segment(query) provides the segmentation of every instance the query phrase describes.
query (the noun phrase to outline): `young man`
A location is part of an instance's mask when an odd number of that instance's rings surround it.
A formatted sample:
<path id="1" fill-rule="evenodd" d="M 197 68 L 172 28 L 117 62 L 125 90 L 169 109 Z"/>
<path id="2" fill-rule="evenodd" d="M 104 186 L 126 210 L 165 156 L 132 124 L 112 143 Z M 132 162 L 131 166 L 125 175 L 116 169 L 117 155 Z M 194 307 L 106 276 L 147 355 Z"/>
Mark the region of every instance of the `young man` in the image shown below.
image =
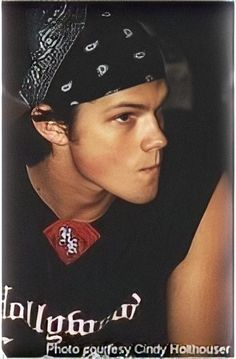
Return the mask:
<path id="1" fill-rule="evenodd" d="M 193 142 L 184 144 L 182 152 L 176 153 L 173 147 L 167 154 L 162 166 L 163 152 L 167 144 L 164 128 L 162 106 L 168 94 L 168 88 L 161 51 L 155 40 L 143 27 L 107 6 L 57 3 L 42 9 L 32 6 L 31 15 L 36 28 L 31 26 L 33 38 L 32 64 L 22 85 L 21 96 L 29 106 L 30 119 L 25 115 L 20 121 L 28 122 L 28 136 L 25 140 L 26 172 L 13 169 L 15 188 L 9 199 L 9 212 L 5 227 L 4 255 L 10 263 L 4 263 L 4 292 L 3 309 L 4 331 L 4 351 L 11 356 L 28 356 L 72 354 L 70 347 L 82 348 L 91 345 L 104 349 L 106 345 L 117 344 L 117 355 L 125 355 L 124 346 L 132 345 L 133 355 L 145 354 L 145 345 L 162 346 L 163 355 L 168 353 L 167 343 L 206 345 L 229 345 L 231 338 L 230 313 L 231 283 L 229 263 L 231 259 L 231 213 L 229 187 L 226 175 L 221 176 L 221 170 L 215 161 L 211 162 L 202 149 L 196 148 Z M 189 149 L 193 152 L 190 159 L 184 156 Z M 89 354 L 81 349 L 80 355 Z"/>

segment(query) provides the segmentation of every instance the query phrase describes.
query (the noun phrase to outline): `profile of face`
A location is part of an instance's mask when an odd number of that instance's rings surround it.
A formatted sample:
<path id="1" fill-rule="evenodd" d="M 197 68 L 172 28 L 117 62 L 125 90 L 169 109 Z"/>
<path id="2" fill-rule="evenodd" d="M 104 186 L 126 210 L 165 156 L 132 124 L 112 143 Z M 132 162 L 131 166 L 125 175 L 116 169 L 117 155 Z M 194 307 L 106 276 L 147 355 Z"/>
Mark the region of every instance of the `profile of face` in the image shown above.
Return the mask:
<path id="1" fill-rule="evenodd" d="M 91 102 L 87 102 L 80 105 L 76 114 L 71 136 L 68 144 L 72 160 L 77 171 L 87 183 L 88 188 L 102 189 L 118 197 L 130 202 L 139 204 L 146 203 L 155 198 L 158 188 L 162 152 L 168 141 L 162 132 L 163 124 L 162 106 L 168 91 L 165 80 L 157 80 L 152 82 L 135 86 L 108 96 L 103 97 Z"/>

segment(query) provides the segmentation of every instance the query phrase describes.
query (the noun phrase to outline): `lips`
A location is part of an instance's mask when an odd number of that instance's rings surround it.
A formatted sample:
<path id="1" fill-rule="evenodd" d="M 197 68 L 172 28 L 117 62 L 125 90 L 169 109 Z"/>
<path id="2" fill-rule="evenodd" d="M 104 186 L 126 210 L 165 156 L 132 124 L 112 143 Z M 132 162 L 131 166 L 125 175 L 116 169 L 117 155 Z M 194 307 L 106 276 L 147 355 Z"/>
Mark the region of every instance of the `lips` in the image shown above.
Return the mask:
<path id="1" fill-rule="evenodd" d="M 140 169 L 140 171 L 149 171 L 157 169 L 157 168 L 161 165 L 157 164 L 156 165 L 144 168 Z"/>
<path id="2" fill-rule="evenodd" d="M 138 171 L 146 171 L 148 172 L 156 169 L 160 167 L 162 159 L 162 152 L 158 151 L 156 153 L 155 163 L 153 166 L 153 164 L 142 168 Z"/>

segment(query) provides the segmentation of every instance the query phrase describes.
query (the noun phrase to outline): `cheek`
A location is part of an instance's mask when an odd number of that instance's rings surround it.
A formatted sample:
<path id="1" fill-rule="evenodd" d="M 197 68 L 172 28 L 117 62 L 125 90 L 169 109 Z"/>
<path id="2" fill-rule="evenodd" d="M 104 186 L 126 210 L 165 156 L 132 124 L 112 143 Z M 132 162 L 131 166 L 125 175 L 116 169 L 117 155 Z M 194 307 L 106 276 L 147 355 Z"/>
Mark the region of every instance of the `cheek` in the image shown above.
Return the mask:
<path id="1" fill-rule="evenodd" d="M 134 153 L 131 155 L 131 149 L 127 147 L 127 144 L 122 146 L 118 149 L 114 144 L 111 146 L 92 146 L 88 143 L 84 147 L 82 144 L 72 147 L 72 157 L 77 170 L 86 179 L 116 196 L 133 203 L 145 203 L 151 200 L 155 197 L 157 190 L 157 177 L 140 177 L 136 169 L 137 167 L 137 158 Z"/>
<path id="2" fill-rule="evenodd" d="M 124 159 L 124 152 L 117 149 L 114 145 L 112 146 L 103 145 L 96 143 L 86 143 L 86 145 L 81 143 L 80 145 L 76 146 L 72 146 L 72 154 L 73 160 L 77 168 L 81 173 L 94 179 L 95 180 L 99 178 L 106 178 L 117 175 L 117 171 L 124 165 L 122 160 L 122 156 Z"/>

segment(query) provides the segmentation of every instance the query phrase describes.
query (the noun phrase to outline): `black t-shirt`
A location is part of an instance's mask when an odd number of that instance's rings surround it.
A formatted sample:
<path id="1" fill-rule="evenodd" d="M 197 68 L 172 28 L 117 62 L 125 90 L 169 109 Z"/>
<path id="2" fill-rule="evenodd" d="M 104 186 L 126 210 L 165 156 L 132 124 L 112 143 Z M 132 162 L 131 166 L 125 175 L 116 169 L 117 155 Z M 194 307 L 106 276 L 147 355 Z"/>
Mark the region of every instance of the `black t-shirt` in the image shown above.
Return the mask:
<path id="1" fill-rule="evenodd" d="M 3 241 L 3 283 L 5 287 L 4 306 L 3 337 L 7 338 L 3 349 L 7 355 L 30 357 L 46 354 L 46 336 L 48 343 L 58 339 L 62 343 L 76 345 L 120 343 L 128 345 L 137 343 L 156 344 L 168 344 L 166 316 L 166 286 L 169 275 L 186 255 L 198 225 L 221 174 L 219 161 L 207 139 L 208 134 L 204 133 L 203 128 L 186 120 L 169 129 L 172 140 L 166 150 L 162 167 L 159 192 L 155 200 L 145 205 L 133 205 L 117 198 L 103 217 L 93 223 L 94 228 L 101 234 L 101 238 L 77 261 L 67 266 L 61 261 L 42 232 L 50 223 L 58 219 L 39 198 L 32 188 L 24 168 L 9 167 L 6 189 Z M 206 136 L 205 145 L 198 147 L 198 136 Z"/>

